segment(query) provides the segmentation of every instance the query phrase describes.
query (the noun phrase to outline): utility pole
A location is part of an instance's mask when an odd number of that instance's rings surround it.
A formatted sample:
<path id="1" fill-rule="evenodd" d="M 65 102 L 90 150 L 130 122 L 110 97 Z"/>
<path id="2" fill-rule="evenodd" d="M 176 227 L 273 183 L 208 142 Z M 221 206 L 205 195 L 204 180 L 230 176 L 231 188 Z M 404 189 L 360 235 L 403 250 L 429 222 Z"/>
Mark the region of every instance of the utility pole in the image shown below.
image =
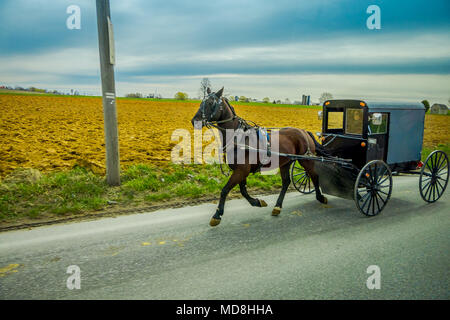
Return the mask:
<path id="1" fill-rule="evenodd" d="M 113 29 L 110 17 L 110 7 L 109 0 L 96 0 L 97 18 L 99 46 L 101 73 L 103 102 L 104 124 L 104 128 L 106 152 L 106 169 L 107 183 L 111 186 L 116 186 L 120 185 L 120 163 L 116 105 L 115 84 L 114 75 L 115 53 Z"/>

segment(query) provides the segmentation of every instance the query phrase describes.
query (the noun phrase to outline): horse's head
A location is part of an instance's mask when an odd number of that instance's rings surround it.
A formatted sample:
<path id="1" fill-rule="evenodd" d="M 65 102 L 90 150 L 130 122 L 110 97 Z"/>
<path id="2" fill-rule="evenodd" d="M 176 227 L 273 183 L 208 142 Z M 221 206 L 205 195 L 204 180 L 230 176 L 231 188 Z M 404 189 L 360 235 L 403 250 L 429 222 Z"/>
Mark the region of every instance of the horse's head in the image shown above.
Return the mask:
<path id="1" fill-rule="evenodd" d="M 201 121 L 203 127 L 207 123 L 217 121 L 221 119 L 224 107 L 223 102 L 221 98 L 223 93 L 224 87 L 215 93 L 211 91 L 208 87 L 207 92 L 208 94 L 201 103 L 199 108 L 197 112 L 194 116 L 191 121 L 194 126 L 194 122 Z"/>

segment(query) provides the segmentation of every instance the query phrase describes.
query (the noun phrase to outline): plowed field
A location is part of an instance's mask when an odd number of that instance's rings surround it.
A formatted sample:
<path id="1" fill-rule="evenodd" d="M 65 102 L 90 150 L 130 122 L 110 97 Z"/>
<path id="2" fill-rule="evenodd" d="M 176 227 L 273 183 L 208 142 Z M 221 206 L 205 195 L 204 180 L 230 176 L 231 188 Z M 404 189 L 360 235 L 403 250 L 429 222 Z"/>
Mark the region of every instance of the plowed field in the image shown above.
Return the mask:
<path id="1" fill-rule="evenodd" d="M 0 176 L 4 176 L 18 167 L 30 167 L 45 171 L 70 169 L 77 163 L 100 173 L 104 172 L 104 145 L 102 104 L 100 98 L 5 95 L 0 95 Z M 125 166 L 136 163 L 144 163 L 162 165 L 167 164 L 171 159 L 171 151 L 174 144 L 171 140 L 172 133 L 175 129 L 184 128 L 194 133 L 190 121 L 198 108 L 199 103 L 183 102 L 118 99 L 117 103 L 121 165 Z M 250 105 L 236 105 L 236 112 L 243 118 L 254 121 L 260 125 L 272 127 L 292 126 L 316 132 L 321 130 L 321 123 L 317 118 L 317 110 L 311 109 Z M 429 147 L 450 142 L 450 117 L 444 116 L 426 115 L 424 145 Z"/>

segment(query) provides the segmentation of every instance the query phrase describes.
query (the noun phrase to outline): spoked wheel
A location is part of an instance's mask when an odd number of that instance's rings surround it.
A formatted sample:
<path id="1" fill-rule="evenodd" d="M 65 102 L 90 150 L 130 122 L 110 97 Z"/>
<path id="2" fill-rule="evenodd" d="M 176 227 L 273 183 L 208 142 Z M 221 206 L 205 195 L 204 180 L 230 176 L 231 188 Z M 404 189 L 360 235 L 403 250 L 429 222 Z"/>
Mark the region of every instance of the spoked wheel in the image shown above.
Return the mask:
<path id="1" fill-rule="evenodd" d="M 392 174 L 387 164 L 380 160 L 373 160 L 366 164 L 359 173 L 354 188 L 354 199 L 357 207 L 361 213 L 367 216 L 374 216 L 380 213 L 386 205 L 392 193 Z"/>
<path id="2" fill-rule="evenodd" d="M 305 170 L 298 161 L 296 161 L 292 164 L 291 169 L 291 180 L 296 190 L 300 192 L 300 193 L 309 194 L 315 191 L 314 185 L 309 176 Z"/>
<path id="3" fill-rule="evenodd" d="M 424 165 L 423 165 L 420 173 L 419 188 L 421 196 L 425 201 L 431 203 L 437 201 L 441 197 L 445 190 L 447 186 L 449 178 L 449 161 L 447 155 L 443 151 L 437 150 L 429 155 L 426 160 Z"/>

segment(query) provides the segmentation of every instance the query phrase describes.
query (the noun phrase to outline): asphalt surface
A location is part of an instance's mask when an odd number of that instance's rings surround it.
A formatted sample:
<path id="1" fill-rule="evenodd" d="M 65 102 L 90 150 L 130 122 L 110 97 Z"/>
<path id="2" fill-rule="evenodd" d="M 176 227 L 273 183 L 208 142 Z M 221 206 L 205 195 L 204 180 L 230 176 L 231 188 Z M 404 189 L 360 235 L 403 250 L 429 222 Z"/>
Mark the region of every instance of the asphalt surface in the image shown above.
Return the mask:
<path id="1" fill-rule="evenodd" d="M 221 224 L 213 229 L 207 224 L 217 205 L 210 204 L 82 222 L 0 233 L 0 299 L 449 299 L 450 261 L 450 194 L 448 190 L 438 202 L 429 205 L 420 198 L 417 177 L 395 177 L 392 197 L 383 212 L 376 217 L 368 218 L 360 214 L 352 201 L 328 196 L 329 204 L 324 206 L 316 201 L 314 196 L 288 192 L 280 217 L 271 217 L 271 211 L 277 196 L 262 196 L 270 206 L 265 208 L 253 208 L 244 200 L 233 200 L 226 203 L 224 216 Z M 69 290 L 66 285 L 68 277 L 67 268 L 73 264 L 80 268 L 80 289 Z M 370 265 L 379 266 L 381 288 L 369 290 L 365 283 L 370 275 L 367 270 Z"/>

